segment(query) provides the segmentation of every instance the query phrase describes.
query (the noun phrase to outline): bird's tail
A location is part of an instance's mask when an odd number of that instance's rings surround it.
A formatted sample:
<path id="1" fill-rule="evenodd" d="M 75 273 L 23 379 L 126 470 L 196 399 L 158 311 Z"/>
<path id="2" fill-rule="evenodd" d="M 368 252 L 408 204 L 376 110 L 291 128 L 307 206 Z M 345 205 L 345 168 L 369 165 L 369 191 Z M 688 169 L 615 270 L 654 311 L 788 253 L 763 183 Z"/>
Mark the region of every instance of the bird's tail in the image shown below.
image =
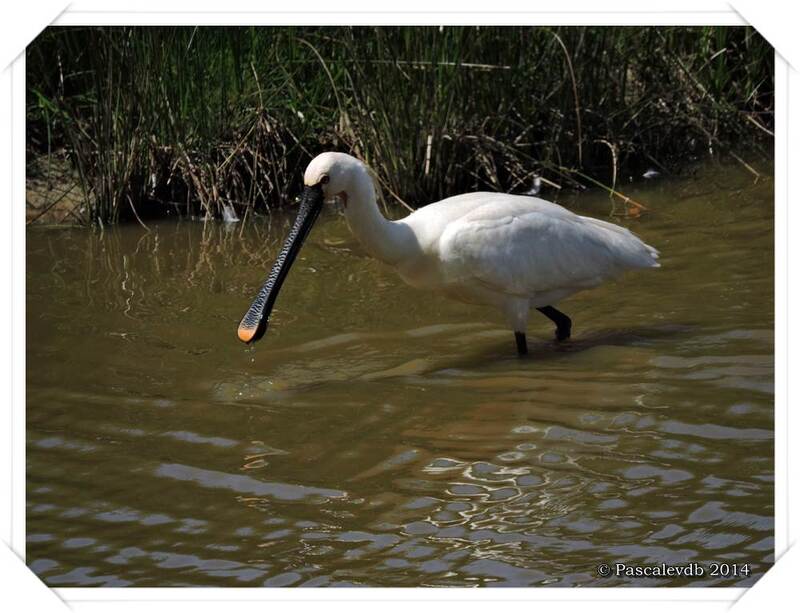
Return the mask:
<path id="1" fill-rule="evenodd" d="M 614 251 L 626 268 L 657 268 L 661 266 L 659 262 L 660 252 L 655 248 L 644 242 L 637 236 L 627 229 L 618 225 L 598 219 L 586 217 L 593 225 L 609 233 L 613 238 Z"/>

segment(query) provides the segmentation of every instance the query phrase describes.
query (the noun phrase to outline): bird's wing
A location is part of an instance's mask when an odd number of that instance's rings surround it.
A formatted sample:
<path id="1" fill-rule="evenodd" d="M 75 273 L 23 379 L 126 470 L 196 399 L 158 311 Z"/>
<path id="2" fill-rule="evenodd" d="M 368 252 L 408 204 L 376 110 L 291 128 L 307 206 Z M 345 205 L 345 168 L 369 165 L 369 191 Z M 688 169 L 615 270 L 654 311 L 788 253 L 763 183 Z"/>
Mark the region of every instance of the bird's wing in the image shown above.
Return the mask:
<path id="1" fill-rule="evenodd" d="M 626 229 L 609 223 L 576 215 L 557 205 L 533 198 L 525 198 L 512 201 L 490 202 L 448 225 L 442 234 L 438 245 L 446 282 L 451 283 L 477 282 L 503 293 L 524 296 L 559 289 L 592 287 L 629 269 L 657 266 L 655 249 L 646 245 Z"/>

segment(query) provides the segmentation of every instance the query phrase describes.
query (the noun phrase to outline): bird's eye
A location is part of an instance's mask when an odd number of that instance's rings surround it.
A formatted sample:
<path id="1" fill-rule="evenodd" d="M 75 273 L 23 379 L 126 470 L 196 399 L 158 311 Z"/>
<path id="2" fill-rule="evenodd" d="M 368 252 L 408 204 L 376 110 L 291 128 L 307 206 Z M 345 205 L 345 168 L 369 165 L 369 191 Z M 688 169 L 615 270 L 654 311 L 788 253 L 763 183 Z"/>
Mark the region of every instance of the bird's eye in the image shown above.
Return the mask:
<path id="1" fill-rule="evenodd" d="M 329 182 L 330 178 L 328 175 L 323 175 L 320 182 L 323 184 L 327 184 Z"/>

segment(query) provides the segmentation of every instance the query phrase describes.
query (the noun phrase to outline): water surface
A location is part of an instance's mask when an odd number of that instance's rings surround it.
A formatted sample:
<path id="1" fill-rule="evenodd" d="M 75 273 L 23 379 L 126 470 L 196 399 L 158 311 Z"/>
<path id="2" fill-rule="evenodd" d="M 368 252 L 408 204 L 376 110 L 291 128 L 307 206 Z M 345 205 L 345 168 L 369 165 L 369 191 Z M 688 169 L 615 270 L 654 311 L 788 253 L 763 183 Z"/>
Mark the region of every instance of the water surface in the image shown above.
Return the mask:
<path id="1" fill-rule="evenodd" d="M 773 553 L 773 185 L 736 168 L 701 168 L 695 176 L 626 187 L 651 209 L 638 219 L 620 221 L 662 251 L 662 269 L 639 272 L 561 303 L 574 322 L 573 341 L 556 346 L 550 321 L 533 313 L 528 335 L 531 356 L 520 360 L 499 315 L 404 286 L 392 271 L 365 256 L 335 211 L 324 212 L 285 284 L 266 337 L 251 351 L 236 340 L 236 326 L 272 263 L 291 221 L 291 213 L 237 225 L 185 221 L 99 230 L 31 228 L 27 235 L 27 560 L 31 568 L 52 586 L 479 586 L 749 585 L 770 566 Z M 596 566 L 617 561 L 632 564 L 749 563 L 750 577 L 657 578 L 599 577 Z M 560 200 L 573 211 L 606 218 L 611 205 L 603 194 L 589 193 Z"/>

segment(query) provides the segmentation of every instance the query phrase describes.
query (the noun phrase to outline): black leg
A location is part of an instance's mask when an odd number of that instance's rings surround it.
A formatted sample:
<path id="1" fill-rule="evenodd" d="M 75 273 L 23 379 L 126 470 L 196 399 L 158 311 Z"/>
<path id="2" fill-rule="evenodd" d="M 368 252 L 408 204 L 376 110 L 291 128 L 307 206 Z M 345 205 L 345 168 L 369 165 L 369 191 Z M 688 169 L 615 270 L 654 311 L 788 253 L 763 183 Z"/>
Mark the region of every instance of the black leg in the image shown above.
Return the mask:
<path id="1" fill-rule="evenodd" d="M 520 356 L 527 355 L 528 351 L 527 347 L 526 336 L 524 332 L 515 332 L 515 337 L 517 348 L 518 353 Z"/>
<path id="2" fill-rule="evenodd" d="M 551 306 L 546 306 L 536 309 L 556 324 L 556 331 L 555 335 L 557 340 L 561 341 L 569 338 L 571 334 L 572 321 L 568 316 Z"/>

